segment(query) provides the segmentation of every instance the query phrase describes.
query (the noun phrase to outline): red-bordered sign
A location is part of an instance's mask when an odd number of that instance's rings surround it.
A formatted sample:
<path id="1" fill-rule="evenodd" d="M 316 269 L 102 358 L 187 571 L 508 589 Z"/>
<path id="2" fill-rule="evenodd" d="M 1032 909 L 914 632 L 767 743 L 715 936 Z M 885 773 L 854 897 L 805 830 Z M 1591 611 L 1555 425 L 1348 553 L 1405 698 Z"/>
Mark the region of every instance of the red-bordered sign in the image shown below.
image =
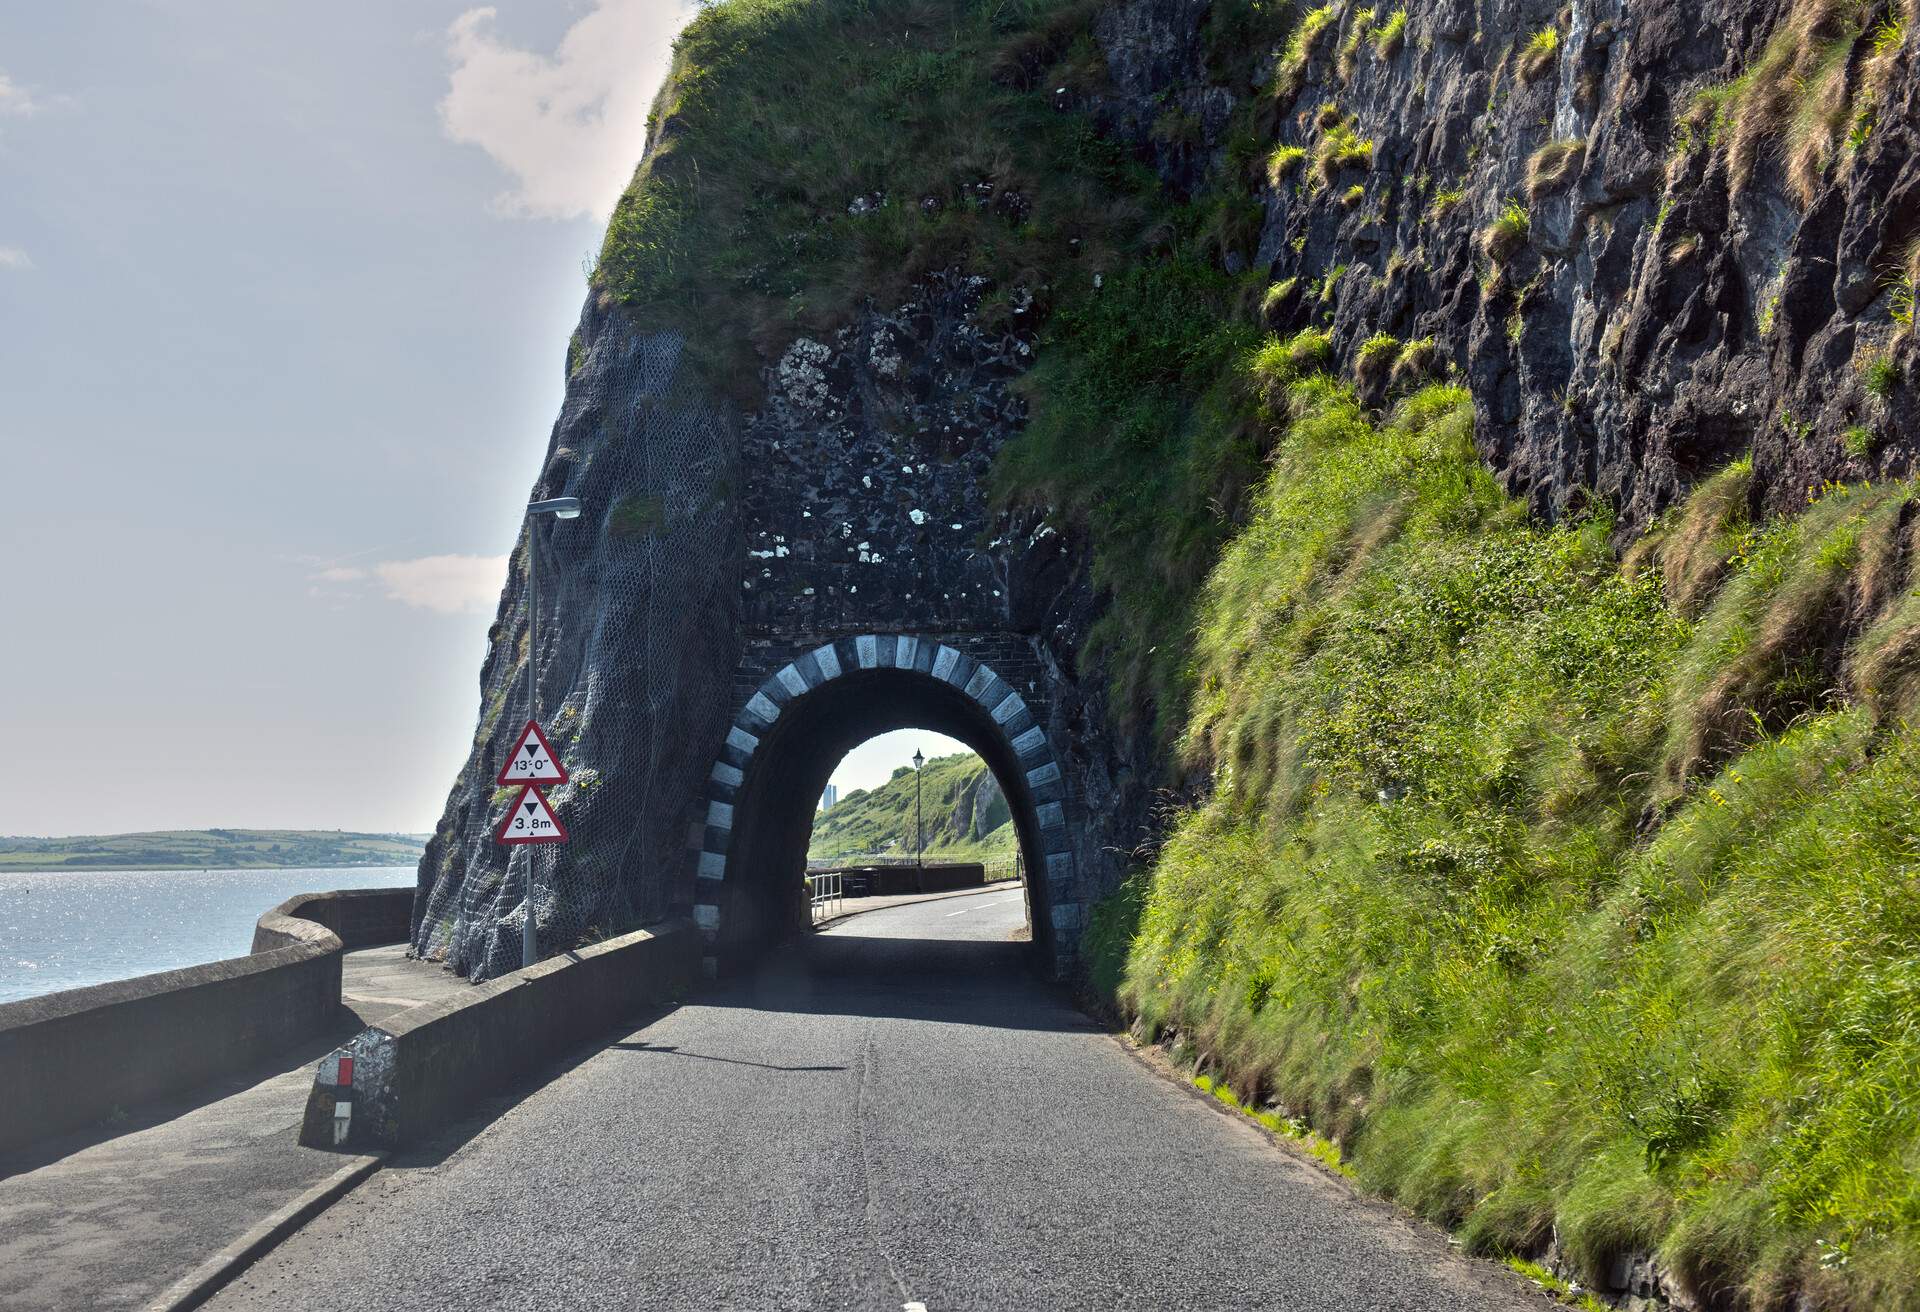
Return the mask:
<path id="1" fill-rule="evenodd" d="M 538 785 L 565 784 L 570 777 L 536 721 L 529 720 L 496 778 L 499 785 L 523 784 Z"/>
<path id="2" fill-rule="evenodd" d="M 499 844 L 511 845 L 565 842 L 568 836 L 558 817 L 537 786 L 529 785 L 523 787 L 514 804 L 497 828 L 496 839 Z"/>

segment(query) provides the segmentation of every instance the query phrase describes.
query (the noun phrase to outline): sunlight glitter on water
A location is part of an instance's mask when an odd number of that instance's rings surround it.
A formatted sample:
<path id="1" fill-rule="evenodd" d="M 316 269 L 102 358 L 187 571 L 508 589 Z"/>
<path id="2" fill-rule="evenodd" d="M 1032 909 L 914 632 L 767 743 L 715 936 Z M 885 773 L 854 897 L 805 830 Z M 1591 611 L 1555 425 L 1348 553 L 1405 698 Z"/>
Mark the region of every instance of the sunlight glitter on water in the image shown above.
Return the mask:
<path id="1" fill-rule="evenodd" d="M 0 875 L 0 1003 L 245 954 L 250 950 L 256 917 L 294 894 L 332 889 L 413 886 L 413 866 L 283 870 L 60 871 Z"/>

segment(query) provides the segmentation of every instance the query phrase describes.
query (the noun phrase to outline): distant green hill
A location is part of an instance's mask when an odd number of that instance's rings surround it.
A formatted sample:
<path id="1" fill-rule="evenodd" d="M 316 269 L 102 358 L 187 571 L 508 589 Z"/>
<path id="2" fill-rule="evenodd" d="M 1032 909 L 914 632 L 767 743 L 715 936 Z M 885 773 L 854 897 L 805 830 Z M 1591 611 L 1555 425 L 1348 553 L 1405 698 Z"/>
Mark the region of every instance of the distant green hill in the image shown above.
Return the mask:
<path id="1" fill-rule="evenodd" d="M 103 869 L 296 868 L 405 865 L 417 864 L 427 835 L 373 834 L 336 831 L 212 829 L 51 838 L 0 837 L 0 872 Z"/>
<path id="2" fill-rule="evenodd" d="M 922 823 L 926 855 L 949 859 L 988 859 L 1013 856 L 1017 846 L 1008 806 L 985 763 L 973 753 L 963 753 L 927 761 L 922 774 Z M 809 853 L 812 860 L 869 855 L 911 856 L 914 852 L 915 783 L 911 767 L 902 767 L 883 786 L 844 795 L 833 808 L 816 816 Z"/>

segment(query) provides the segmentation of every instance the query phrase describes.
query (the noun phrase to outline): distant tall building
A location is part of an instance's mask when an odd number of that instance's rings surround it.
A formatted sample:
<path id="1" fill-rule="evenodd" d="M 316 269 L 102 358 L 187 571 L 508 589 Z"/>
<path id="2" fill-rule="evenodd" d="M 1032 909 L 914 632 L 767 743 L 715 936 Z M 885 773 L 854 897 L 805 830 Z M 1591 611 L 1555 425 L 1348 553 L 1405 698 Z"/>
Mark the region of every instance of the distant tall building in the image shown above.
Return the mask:
<path id="1" fill-rule="evenodd" d="M 829 783 L 824 789 L 819 804 L 819 810 L 823 812 L 828 810 L 836 804 L 838 799 L 838 787 Z"/>

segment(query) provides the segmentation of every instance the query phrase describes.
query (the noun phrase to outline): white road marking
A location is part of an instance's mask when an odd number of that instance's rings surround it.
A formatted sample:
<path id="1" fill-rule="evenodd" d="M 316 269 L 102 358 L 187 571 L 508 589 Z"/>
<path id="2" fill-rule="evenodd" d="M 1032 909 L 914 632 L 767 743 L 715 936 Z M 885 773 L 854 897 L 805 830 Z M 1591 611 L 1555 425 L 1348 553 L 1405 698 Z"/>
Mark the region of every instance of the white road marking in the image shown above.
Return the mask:
<path id="1" fill-rule="evenodd" d="M 961 914 L 965 914 L 969 911 L 976 908 L 969 907 L 953 912 L 945 913 L 946 917 L 950 918 Z"/>
<path id="2" fill-rule="evenodd" d="M 928 1312 L 926 1305 L 922 1302 L 907 1302 L 903 1306 L 903 1312 Z"/>

